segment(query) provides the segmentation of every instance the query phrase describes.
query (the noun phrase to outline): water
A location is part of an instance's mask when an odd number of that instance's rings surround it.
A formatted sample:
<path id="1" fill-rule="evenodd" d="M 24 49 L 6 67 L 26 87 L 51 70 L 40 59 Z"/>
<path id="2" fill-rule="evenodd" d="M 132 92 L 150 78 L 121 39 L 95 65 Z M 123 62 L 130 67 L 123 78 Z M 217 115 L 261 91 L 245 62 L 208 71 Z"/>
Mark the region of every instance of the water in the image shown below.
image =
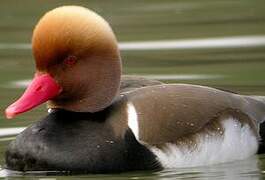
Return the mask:
<path id="1" fill-rule="evenodd" d="M 265 171 L 261 170 L 262 166 L 265 167 L 261 159 L 265 156 L 256 157 L 258 156 L 254 156 L 245 160 L 228 163 L 202 167 L 187 168 L 169 169 L 164 170 L 159 172 L 133 172 L 117 174 L 84 175 L 74 176 L 64 176 L 66 175 L 59 176 L 55 176 L 56 172 L 39 172 L 23 174 L 24 178 L 32 177 L 42 179 L 77 179 L 81 178 L 94 179 L 104 179 L 108 180 L 117 179 L 130 179 L 134 180 L 143 179 L 157 179 L 161 180 L 168 179 L 166 180 L 175 179 L 232 179 L 230 180 L 239 179 L 246 180 L 251 179 L 256 180 L 265 178 Z M 0 177 L 14 177 L 18 178 L 23 175 L 19 172 L 10 171 L 4 170 L 0 170 Z"/>
<path id="2" fill-rule="evenodd" d="M 60 5 L 73 4 L 86 6 L 98 12 L 108 20 L 113 28 L 121 45 L 124 70 L 123 74 L 136 74 L 158 79 L 170 83 L 190 83 L 210 86 L 234 91 L 245 94 L 265 95 L 265 45 L 257 42 L 265 37 L 265 0 L 226 0 L 222 1 L 212 0 L 187 0 L 167 0 L 161 1 L 157 0 L 131 1 L 127 0 L 107 1 L 66 1 L 60 0 L 42 2 L 31 0 L 21 2 L 10 0 L 0 2 L 0 100 L 0 109 L 2 113 L 5 107 L 17 98 L 23 91 L 23 87 L 34 74 L 34 64 L 29 44 L 32 30 L 39 17 L 48 10 Z M 265 164 L 264 155 L 257 155 L 245 160 L 212 166 L 180 169 L 169 169 L 159 172 L 136 172 L 108 175 L 59 176 L 55 176 L 51 171 L 48 176 L 42 173 L 27 176 L 43 179 L 75 179 L 79 178 L 102 179 L 188 179 L 192 178 L 203 179 L 264 179 Z M 26 127 L 47 113 L 44 105 L 32 111 L 24 114 L 13 120 L 6 120 L 2 114 L 0 117 L 0 127 Z M 139 49 L 140 43 L 147 43 L 154 45 L 154 41 L 175 41 L 180 48 L 149 48 Z M 208 41 L 204 48 L 200 48 L 201 44 L 197 47 L 191 48 L 194 44 L 210 38 L 223 41 L 224 39 L 231 38 L 224 45 L 216 47 Z M 10 137 L 0 138 L 0 163 L 3 168 L 4 162 L 3 157 L 5 149 L 10 141 Z M 240 41 L 237 46 L 231 46 L 232 39 L 239 38 L 245 40 L 249 37 L 257 37 L 253 45 L 246 41 Z M 0 170 L 0 177 L 7 177 L 16 176 L 16 178 L 23 178 L 22 174 Z M 128 49 L 128 42 L 137 42 L 133 50 Z"/>

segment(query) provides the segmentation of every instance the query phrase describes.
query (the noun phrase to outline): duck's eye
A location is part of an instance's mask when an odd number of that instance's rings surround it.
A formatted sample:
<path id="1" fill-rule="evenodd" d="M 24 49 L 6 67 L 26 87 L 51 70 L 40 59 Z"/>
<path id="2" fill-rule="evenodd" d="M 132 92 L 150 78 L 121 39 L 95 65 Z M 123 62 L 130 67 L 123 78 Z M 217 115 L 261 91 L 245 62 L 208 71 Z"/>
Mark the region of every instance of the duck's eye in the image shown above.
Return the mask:
<path id="1" fill-rule="evenodd" d="M 68 66 L 72 66 L 76 64 L 77 60 L 77 57 L 72 55 L 67 57 L 66 57 L 63 62 L 64 64 Z"/>

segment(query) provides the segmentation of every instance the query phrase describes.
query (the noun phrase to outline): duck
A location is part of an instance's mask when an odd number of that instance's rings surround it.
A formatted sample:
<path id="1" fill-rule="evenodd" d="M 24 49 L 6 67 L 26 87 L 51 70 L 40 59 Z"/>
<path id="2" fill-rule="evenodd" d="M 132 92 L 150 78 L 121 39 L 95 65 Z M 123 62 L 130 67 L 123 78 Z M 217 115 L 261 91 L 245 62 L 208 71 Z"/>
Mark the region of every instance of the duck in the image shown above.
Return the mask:
<path id="1" fill-rule="evenodd" d="M 114 173 L 143 170 L 157 171 L 168 168 L 203 166 L 245 159 L 257 153 L 264 133 L 260 133 L 265 117 L 265 98 L 261 96 L 252 96 L 242 95 L 205 86 L 186 84 L 166 84 L 158 82 L 146 83 L 143 79 L 126 78 L 121 89 L 121 77 L 122 71 L 121 58 L 116 37 L 109 24 L 99 15 L 93 11 L 81 6 L 61 6 L 47 12 L 39 21 L 35 27 L 32 38 L 32 48 L 36 70 L 33 80 L 19 99 L 5 109 L 6 118 L 13 118 L 19 114 L 26 112 L 41 104 L 46 103 L 49 110 L 48 114 L 28 127 L 9 144 L 5 154 L 5 165 L 7 169 L 26 172 L 45 171 L 65 172 L 78 174 L 87 173 Z"/>

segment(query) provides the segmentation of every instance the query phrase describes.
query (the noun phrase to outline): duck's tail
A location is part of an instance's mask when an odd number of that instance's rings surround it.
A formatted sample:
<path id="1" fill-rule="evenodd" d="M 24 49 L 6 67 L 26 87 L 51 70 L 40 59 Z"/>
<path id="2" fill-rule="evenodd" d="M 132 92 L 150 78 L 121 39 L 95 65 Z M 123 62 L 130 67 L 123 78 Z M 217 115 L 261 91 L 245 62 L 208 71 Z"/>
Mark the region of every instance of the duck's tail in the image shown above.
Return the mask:
<path id="1" fill-rule="evenodd" d="M 261 102 L 265 104 L 265 96 L 251 96 L 251 98 Z"/>
<path id="2" fill-rule="evenodd" d="M 265 152 L 265 122 L 261 122 L 263 123 L 259 124 L 259 134 L 260 138 L 258 152 L 256 153 L 260 154 L 264 154 Z"/>
<path id="3" fill-rule="evenodd" d="M 242 105 L 245 112 L 252 118 L 256 120 L 258 124 L 265 122 L 265 96 L 244 96 L 246 100 Z"/>
<path id="4" fill-rule="evenodd" d="M 265 116 L 264 114 L 263 118 L 260 123 L 259 126 L 259 130 L 260 140 L 259 145 L 258 154 L 264 154 L 265 152 Z M 257 101 L 262 104 L 264 104 L 264 113 L 265 115 L 265 96 L 250 96 L 252 100 L 253 99 Z"/>

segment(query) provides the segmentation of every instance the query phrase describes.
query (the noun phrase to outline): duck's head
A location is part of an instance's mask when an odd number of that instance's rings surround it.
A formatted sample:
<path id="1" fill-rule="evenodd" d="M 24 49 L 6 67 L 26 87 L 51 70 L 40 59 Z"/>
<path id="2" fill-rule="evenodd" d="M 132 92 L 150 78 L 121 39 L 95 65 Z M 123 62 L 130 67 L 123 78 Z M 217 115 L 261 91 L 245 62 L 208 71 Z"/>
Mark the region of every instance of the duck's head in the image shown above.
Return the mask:
<path id="1" fill-rule="evenodd" d="M 95 13 L 85 8 L 76 6 L 63 6 L 47 12 L 39 21 L 34 30 L 32 40 L 32 44 L 33 54 L 35 58 L 36 70 L 35 77 L 22 96 L 14 103 L 6 109 L 6 117 L 11 118 L 18 114 L 29 110 L 47 101 L 50 108 L 61 108 L 73 111 L 82 112 L 96 112 L 110 105 L 113 99 L 119 90 L 121 69 L 121 63 L 119 51 L 115 36 L 107 22 L 101 17 Z"/>

